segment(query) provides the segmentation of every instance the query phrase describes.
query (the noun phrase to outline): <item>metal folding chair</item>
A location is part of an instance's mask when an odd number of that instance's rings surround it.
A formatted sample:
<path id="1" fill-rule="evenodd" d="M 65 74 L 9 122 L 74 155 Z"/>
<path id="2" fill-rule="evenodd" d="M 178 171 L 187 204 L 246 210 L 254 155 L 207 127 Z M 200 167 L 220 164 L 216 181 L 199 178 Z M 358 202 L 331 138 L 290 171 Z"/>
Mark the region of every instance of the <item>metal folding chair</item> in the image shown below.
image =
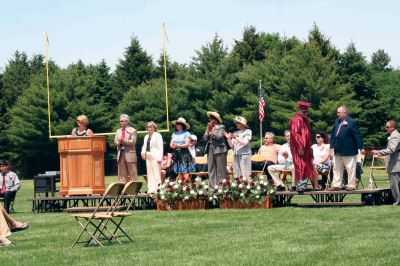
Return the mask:
<path id="1" fill-rule="evenodd" d="M 113 217 L 113 213 L 118 205 L 120 196 L 125 184 L 126 183 L 121 182 L 117 182 L 109 185 L 99 203 L 91 213 L 75 213 L 70 215 L 75 218 L 75 219 L 81 227 L 81 229 L 77 237 L 72 246 L 73 247 L 78 243 L 83 243 L 87 246 L 92 243 L 102 246 L 104 245 L 100 241 L 106 240 L 111 244 L 111 240 L 115 237 L 113 233 L 109 231 L 105 225 L 104 227 L 105 222 L 111 220 Z M 104 203 L 110 202 L 110 198 L 113 203 L 104 210 Z M 89 238 L 85 240 L 81 240 L 86 233 L 89 237 Z M 118 239 L 116 240 L 121 243 Z"/>
<path id="2" fill-rule="evenodd" d="M 377 181 L 375 176 L 375 172 L 378 171 L 386 171 L 386 170 L 385 166 L 377 165 L 377 162 L 382 162 L 384 161 L 384 157 L 380 157 L 376 155 L 373 155 L 372 161 L 370 169 L 369 182 L 368 188 L 377 188 Z"/>
<path id="3" fill-rule="evenodd" d="M 130 196 L 129 199 L 129 204 L 126 205 L 126 209 L 123 211 L 114 211 L 112 214 L 112 219 L 108 220 L 104 225 L 104 227 L 107 227 L 108 222 L 111 222 L 114 227 L 112 235 L 113 238 L 120 238 L 124 237 L 128 238 L 131 243 L 132 239 L 121 226 L 125 218 L 132 215 L 130 211 L 137 195 L 139 192 L 143 182 L 137 181 L 132 181 L 127 183 L 126 183 L 122 191 L 118 200 L 118 205 L 122 206 L 123 200 L 125 202 L 126 196 Z"/>
<path id="4" fill-rule="evenodd" d="M 263 167 L 262 170 L 253 170 L 251 171 L 252 175 L 263 174 L 266 166 L 267 158 L 267 154 L 263 153 L 259 154 L 256 154 L 252 155 L 251 160 L 252 163 L 255 164 L 259 163 L 263 163 Z"/>

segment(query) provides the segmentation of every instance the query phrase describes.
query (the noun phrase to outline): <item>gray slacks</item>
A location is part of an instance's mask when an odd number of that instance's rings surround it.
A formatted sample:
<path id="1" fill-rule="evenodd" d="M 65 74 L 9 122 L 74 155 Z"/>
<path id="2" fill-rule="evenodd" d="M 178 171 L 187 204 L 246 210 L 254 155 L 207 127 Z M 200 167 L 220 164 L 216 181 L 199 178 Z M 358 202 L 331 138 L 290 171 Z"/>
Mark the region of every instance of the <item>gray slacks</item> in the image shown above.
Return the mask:
<path id="1" fill-rule="evenodd" d="M 394 201 L 394 203 L 396 203 L 400 205 L 400 172 L 396 172 L 394 173 L 390 173 L 389 176 L 390 186 L 392 194 Z"/>
<path id="2" fill-rule="evenodd" d="M 208 154 L 208 164 L 209 182 L 209 186 L 211 189 L 215 189 L 224 178 L 226 178 L 227 171 L 226 167 L 227 165 L 227 152 L 219 153 L 215 154 L 213 148 L 210 144 L 210 146 Z"/>

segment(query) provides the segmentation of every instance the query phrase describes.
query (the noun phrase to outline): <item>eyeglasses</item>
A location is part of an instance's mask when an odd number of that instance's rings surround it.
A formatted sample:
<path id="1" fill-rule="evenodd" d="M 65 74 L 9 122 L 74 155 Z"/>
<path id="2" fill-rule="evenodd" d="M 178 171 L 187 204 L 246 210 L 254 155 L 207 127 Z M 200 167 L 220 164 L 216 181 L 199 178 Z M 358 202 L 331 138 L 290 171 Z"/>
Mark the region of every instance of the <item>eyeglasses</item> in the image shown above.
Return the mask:
<path id="1" fill-rule="evenodd" d="M 121 123 L 122 122 L 126 122 L 123 120 L 118 121 Z"/>
<path id="2" fill-rule="evenodd" d="M 322 137 L 317 135 L 316 138 L 322 138 Z"/>
<path id="3" fill-rule="evenodd" d="M 392 126 L 385 126 L 385 128 L 392 128 Z"/>

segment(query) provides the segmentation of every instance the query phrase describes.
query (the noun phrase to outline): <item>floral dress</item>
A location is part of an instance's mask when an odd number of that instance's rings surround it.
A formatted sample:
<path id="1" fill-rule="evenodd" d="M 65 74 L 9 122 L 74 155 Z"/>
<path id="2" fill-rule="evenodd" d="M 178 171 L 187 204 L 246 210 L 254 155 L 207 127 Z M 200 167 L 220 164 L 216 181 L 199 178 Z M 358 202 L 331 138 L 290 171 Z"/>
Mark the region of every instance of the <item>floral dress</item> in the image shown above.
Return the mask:
<path id="1" fill-rule="evenodd" d="M 194 172 L 195 170 L 193 159 L 190 153 L 188 148 L 176 148 L 173 157 L 173 164 L 172 168 L 173 170 L 176 174 Z M 184 144 L 187 138 L 190 138 L 190 134 L 188 131 L 184 130 L 180 132 L 179 131 L 175 131 L 172 136 L 172 142 L 176 144 Z"/>

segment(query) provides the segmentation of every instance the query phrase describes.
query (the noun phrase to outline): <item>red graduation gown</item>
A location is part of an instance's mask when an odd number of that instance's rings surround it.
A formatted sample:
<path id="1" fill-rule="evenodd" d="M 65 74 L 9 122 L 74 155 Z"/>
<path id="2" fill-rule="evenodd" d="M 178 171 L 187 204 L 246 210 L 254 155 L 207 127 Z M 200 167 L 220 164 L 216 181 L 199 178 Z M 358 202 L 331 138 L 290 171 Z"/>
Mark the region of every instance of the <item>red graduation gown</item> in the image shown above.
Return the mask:
<path id="1" fill-rule="evenodd" d="M 290 147 L 293 158 L 293 161 L 295 169 L 295 178 L 298 179 L 313 178 L 313 169 L 312 158 L 313 158 L 311 146 L 312 145 L 311 130 L 309 118 L 301 113 L 296 113 L 289 122 L 290 132 Z M 303 149 L 304 153 L 301 157 L 298 153 L 298 149 Z"/>

